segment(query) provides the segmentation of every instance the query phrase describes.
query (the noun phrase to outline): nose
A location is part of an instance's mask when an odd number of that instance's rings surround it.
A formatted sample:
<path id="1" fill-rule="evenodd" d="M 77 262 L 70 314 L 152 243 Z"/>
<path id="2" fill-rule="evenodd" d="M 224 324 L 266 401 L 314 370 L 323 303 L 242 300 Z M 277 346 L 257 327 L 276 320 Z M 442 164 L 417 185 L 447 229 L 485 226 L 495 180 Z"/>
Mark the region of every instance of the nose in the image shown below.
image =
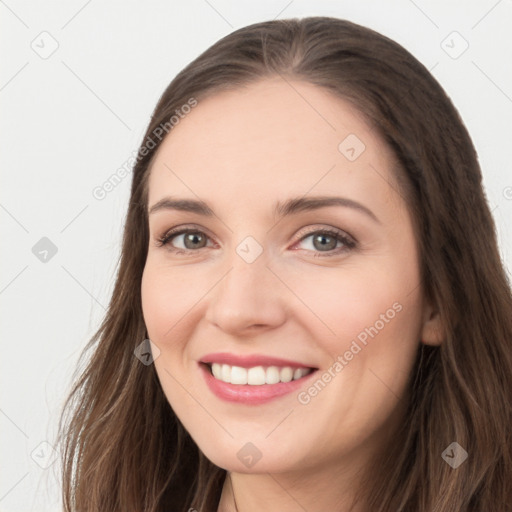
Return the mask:
<path id="1" fill-rule="evenodd" d="M 276 328 L 285 322 L 286 316 L 286 291 L 283 285 L 271 270 L 267 267 L 268 263 L 265 252 L 252 263 L 248 263 L 235 252 L 230 260 L 230 268 L 227 273 L 209 294 L 209 301 L 205 315 L 206 319 L 212 324 L 226 333 L 236 336 L 253 335 L 258 332 Z"/>

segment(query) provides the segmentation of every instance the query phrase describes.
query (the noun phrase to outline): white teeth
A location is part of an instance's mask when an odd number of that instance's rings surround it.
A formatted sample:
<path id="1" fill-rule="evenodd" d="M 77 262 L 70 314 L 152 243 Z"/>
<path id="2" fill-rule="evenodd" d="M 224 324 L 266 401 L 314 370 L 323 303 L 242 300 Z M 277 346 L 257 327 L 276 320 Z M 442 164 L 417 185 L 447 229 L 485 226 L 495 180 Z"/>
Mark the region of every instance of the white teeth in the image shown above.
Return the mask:
<path id="1" fill-rule="evenodd" d="M 245 372 L 247 375 L 247 383 L 251 385 L 259 385 L 265 383 L 266 375 L 265 369 L 261 366 L 257 366 L 259 367 L 254 367 Z M 233 372 L 236 367 L 233 367 L 232 373 Z"/>
<path id="2" fill-rule="evenodd" d="M 221 365 L 217 363 L 213 363 L 211 366 L 212 372 L 214 377 L 220 380 L 224 380 L 222 378 L 222 365 Z"/>
<path id="3" fill-rule="evenodd" d="M 242 385 L 247 384 L 248 380 L 248 373 L 246 369 L 241 367 L 233 366 L 231 368 L 231 383 L 233 384 L 237 384 Z"/>
<path id="4" fill-rule="evenodd" d="M 211 367 L 213 375 L 216 379 L 233 384 L 242 385 L 247 384 L 252 385 L 275 384 L 279 382 L 288 382 L 299 379 L 304 376 L 310 373 L 312 370 L 308 368 L 300 368 L 294 369 L 290 367 L 280 367 L 272 366 L 268 367 L 258 366 L 247 369 L 242 367 L 233 366 L 225 364 L 213 363 Z"/>
<path id="5" fill-rule="evenodd" d="M 300 378 L 304 375 L 303 370 L 304 369 L 298 368 L 294 371 L 293 376 L 293 380 L 296 380 Z"/>
<path id="6" fill-rule="evenodd" d="M 230 366 L 226 365 L 217 365 L 221 367 L 220 374 L 218 378 L 226 382 L 230 382 L 231 376 L 231 370 Z"/>
<path id="7" fill-rule="evenodd" d="M 279 368 L 275 366 L 272 366 L 267 369 L 266 374 L 265 383 L 268 384 L 274 384 L 280 382 L 280 372 Z"/>
<path id="8" fill-rule="evenodd" d="M 294 372 L 292 368 L 288 367 L 285 367 L 281 369 L 280 376 L 280 380 L 283 382 L 290 382 L 293 378 L 293 376 Z"/>

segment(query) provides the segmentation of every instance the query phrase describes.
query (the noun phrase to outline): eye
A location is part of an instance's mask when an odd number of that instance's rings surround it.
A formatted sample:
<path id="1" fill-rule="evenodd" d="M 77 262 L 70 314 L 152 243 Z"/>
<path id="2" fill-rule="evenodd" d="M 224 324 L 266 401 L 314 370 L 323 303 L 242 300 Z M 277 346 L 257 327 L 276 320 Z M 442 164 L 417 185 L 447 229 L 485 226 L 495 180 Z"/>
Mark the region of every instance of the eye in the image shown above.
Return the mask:
<path id="1" fill-rule="evenodd" d="M 299 242 L 300 243 L 308 242 L 304 244 L 307 250 L 317 251 L 314 257 L 324 257 L 338 255 L 348 251 L 356 247 L 355 241 L 347 236 L 343 232 L 333 229 L 323 229 L 310 232 L 310 234 L 302 237 Z"/>
<path id="2" fill-rule="evenodd" d="M 348 251 L 356 247 L 356 242 L 339 230 L 325 228 L 320 230 L 311 231 L 300 239 L 298 244 L 303 243 L 309 239 L 312 239 L 305 244 L 305 250 L 316 252 L 315 257 L 322 257 L 338 255 Z M 170 251 L 176 254 L 184 254 L 194 252 L 199 249 L 206 248 L 210 237 L 200 230 L 196 228 L 189 227 L 187 228 L 178 228 L 168 231 L 163 235 L 157 239 L 157 247 L 167 246 Z M 176 239 L 181 247 L 177 246 L 172 243 Z"/>
<path id="3" fill-rule="evenodd" d="M 209 238 L 205 233 L 195 228 L 185 228 L 168 231 L 163 236 L 158 238 L 157 243 L 159 247 L 170 245 L 168 249 L 177 254 L 182 254 L 188 251 L 192 251 L 206 247 L 206 243 Z M 175 239 L 180 239 L 182 236 L 180 243 L 183 247 L 177 247 L 169 243 Z"/>

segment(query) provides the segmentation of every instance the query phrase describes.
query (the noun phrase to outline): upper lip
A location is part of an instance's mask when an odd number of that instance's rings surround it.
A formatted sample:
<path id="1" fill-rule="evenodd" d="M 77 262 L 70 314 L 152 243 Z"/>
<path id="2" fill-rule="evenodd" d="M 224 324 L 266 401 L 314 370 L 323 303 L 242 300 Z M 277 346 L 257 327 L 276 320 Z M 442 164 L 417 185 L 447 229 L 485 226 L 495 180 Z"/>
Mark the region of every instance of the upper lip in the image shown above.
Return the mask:
<path id="1" fill-rule="evenodd" d="M 226 364 L 245 368 L 249 368 L 257 366 L 273 366 L 299 368 L 311 368 L 316 369 L 315 367 L 299 362 L 281 358 L 267 356 L 258 354 L 246 355 L 237 355 L 229 353 L 213 353 L 203 356 L 200 360 L 200 362 L 209 364 L 213 363 Z"/>

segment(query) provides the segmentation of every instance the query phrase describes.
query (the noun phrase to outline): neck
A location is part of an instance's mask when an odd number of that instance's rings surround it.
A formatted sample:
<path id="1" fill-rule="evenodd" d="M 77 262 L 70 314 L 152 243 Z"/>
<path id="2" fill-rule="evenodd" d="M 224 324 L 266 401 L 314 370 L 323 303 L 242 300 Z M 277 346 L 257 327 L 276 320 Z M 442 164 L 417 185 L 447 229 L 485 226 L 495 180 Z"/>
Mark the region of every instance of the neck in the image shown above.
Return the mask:
<path id="1" fill-rule="evenodd" d="M 350 507 L 355 487 L 354 475 L 348 474 L 341 475 L 332 468 L 327 468 L 319 475 L 317 470 L 312 477 L 304 475 L 300 478 L 295 475 L 265 473 L 261 474 L 251 474 L 228 472 L 225 479 L 217 512 L 254 512 L 264 510 L 268 512 L 295 512 L 299 510 L 306 510 L 310 512 L 330 510 L 336 510 L 340 512 L 362 512 L 363 508 Z"/>

